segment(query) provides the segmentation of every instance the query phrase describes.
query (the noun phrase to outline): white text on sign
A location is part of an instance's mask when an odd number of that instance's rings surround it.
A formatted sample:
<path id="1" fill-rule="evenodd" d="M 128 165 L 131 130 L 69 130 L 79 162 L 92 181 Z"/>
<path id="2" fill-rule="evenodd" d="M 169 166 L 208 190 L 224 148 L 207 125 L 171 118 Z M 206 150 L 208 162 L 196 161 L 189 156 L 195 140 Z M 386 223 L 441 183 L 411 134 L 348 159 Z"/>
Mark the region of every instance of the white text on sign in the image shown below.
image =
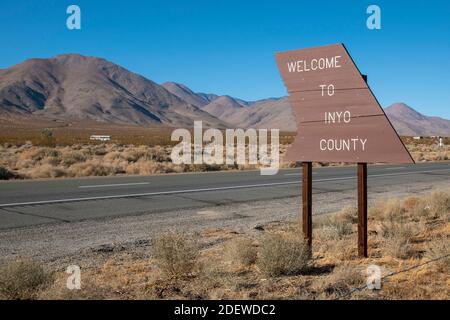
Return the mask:
<path id="1" fill-rule="evenodd" d="M 351 120 L 351 115 L 350 111 L 343 111 L 345 112 L 340 111 L 336 111 L 334 112 L 325 112 L 325 115 L 324 120 L 325 124 L 338 123 L 349 123 Z"/>
<path id="2" fill-rule="evenodd" d="M 319 147 L 321 151 L 355 151 L 360 150 L 364 152 L 367 139 L 353 138 L 347 139 L 320 139 L 319 143 Z M 324 112 L 324 124 L 347 124 L 351 122 L 351 112 L 347 110 L 343 111 L 335 111 L 331 112 L 329 111 Z M 332 97 L 335 92 L 333 83 L 327 85 L 323 84 L 318 86 L 321 90 L 321 97 L 327 96 Z"/>
<path id="3" fill-rule="evenodd" d="M 321 139 L 319 143 L 320 143 L 320 151 L 353 151 L 360 150 L 365 151 L 365 145 L 368 139 L 352 138 L 347 139 Z"/>
<path id="4" fill-rule="evenodd" d="M 287 65 L 289 73 L 296 72 L 304 72 L 320 70 L 336 68 L 340 68 L 341 66 L 339 59 L 342 57 L 338 54 L 337 56 L 321 58 L 314 58 L 310 60 L 299 60 L 295 61 L 287 62 Z"/>

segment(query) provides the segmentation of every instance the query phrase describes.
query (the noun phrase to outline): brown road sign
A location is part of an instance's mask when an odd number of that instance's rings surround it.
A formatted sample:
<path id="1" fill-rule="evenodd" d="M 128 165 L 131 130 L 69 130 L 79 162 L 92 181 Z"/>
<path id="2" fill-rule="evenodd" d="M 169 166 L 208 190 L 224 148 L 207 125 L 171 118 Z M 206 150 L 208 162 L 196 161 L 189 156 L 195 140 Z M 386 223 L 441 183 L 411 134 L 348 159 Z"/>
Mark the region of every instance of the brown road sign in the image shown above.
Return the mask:
<path id="1" fill-rule="evenodd" d="M 367 163 L 414 163 L 413 159 L 389 121 L 343 44 L 325 46 L 279 53 L 276 56 L 279 69 L 289 94 L 289 100 L 297 120 L 297 136 L 294 142 L 287 152 L 285 160 L 290 161 L 352 162 Z"/>

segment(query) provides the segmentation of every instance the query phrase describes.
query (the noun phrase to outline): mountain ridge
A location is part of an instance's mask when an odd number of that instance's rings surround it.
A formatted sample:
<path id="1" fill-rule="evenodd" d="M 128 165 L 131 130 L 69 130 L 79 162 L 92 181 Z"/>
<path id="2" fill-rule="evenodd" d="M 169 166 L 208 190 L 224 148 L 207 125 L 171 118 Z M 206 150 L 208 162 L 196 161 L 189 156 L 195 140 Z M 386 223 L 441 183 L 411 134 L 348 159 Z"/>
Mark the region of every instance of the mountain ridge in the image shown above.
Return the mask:
<path id="1" fill-rule="evenodd" d="M 31 115 L 52 116 L 56 118 L 68 118 L 80 120 L 93 120 L 101 122 L 122 123 L 141 125 L 159 125 L 178 126 L 189 125 L 192 119 L 203 119 L 207 125 L 223 127 L 227 125 L 223 122 L 174 95 L 156 83 L 107 60 L 94 57 L 88 57 L 76 54 L 66 54 L 47 59 L 30 59 L 7 69 L 0 70 L 0 112 L 18 116 Z"/>
<path id="2" fill-rule="evenodd" d="M 105 59 L 77 54 L 62 54 L 51 58 L 37 58 L 29 59 L 8 68 L 0 69 L 0 117 L 13 119 L 17 117 L 43 117 L 61 119 L 90 120 L 109 123 L 182 127 L 191 127 L 194 120 L 204 120 L 205 126 L 221 128 L 230 127 L 249 128 L 277 128 L 283 131 L 296 131 L 296 124 L 287 97 L 262 99 L 257 101 L 246 101 L 232 96 L 195 92 L 186 85 L 174 82 L 167 82 L 160 84 L 128 70 Z M 395 103 L 384 110 L 400 135 L 441 135 L 450 136 L 450 121 L 436 116 L 427 116 L 418 112 L 404 103 Z"/>

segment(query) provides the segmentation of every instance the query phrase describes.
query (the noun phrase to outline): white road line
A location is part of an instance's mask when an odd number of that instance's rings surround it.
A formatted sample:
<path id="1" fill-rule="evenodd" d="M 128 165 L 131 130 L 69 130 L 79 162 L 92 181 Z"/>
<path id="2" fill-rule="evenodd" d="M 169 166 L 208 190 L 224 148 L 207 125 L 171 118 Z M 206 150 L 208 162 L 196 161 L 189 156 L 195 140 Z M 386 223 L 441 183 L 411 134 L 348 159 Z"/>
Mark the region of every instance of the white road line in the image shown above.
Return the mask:
<path id="1" fill-rule="evenodd" d="M 300 173 L 296 172 L 298 173 L 291 173 L 283 174 L 286 176 L 299 176 L 302 174 Z M 312 172 L 313 176 L 314 175 L 318 174 L 318 172 Z"/>
<path id="2" fill-rule="evenodd" d="M 10 207 L 28 205 L 53 204 L 56 203 L 75 202 L 94 200 L 104 200 L 122 198 L 128 198 L 161 195 L 167 195 L 187 193 L 214 191 L 238 189 L 262 187 L 297 184 L 300 184 L 300 180 L 296 180 L 297 181 L 267 183 L 261 184 L 242 185 L 223 187 L 178 190 L 144 193 L 129 194 L 93 197 L 60 199 L 29 202 L 14 203 L 0 204 L 0 208 L 5 207 Z M 426 173 L 442 171 L 450 171 L 450 169 L 435 169 L 437 170 L 415 171 L 401 173 L 379 174 L 368 175 L 368 177 L 372 177 L 393 176 L 413 174 Z M 334 178 L 317 179 L 313 179 L 313 182 L 335 181 L 342 180 L 349 180 L 356 179 L 356 174 L 351 176 Z"/>
<path id="3" fill-rule="evenodd" d="M 140 185 L 144 185 L 151 184 L 148 182 L 138 182 L 134 183 L 127 183 L 113 184 L 95 185 L 86 185 L 80 186 L 77 188 L 91 188 L 108 187 L 125 186 Z"/>
<path id="4" fill-rule="evenodd" d="M 157 192 L 144 193 L 128 194 L 123 195 L 101 196 L 96 197 L 74 198 L 51 200 L 38 201 L 30 202 L 14 203 L 4 204 L 0 204 L 0 208 L 3 207 L 19 206 L 24 205 L 49 204 L 57 203 L 70 202 L 84 201 L 93 200 L 102 200 L 120 198 L 126 198 L 147 196 L 164 195 L 201 192 L 212 191 L 235 189 L 258 187 L 273 186 L 277 185 L 298 184 L 300 181 L 293 181 L 291 182 L 269 183 L 263 184 L 243 185 L 224 187 L 211 188 L 191 189 L 178 190 Z"/>

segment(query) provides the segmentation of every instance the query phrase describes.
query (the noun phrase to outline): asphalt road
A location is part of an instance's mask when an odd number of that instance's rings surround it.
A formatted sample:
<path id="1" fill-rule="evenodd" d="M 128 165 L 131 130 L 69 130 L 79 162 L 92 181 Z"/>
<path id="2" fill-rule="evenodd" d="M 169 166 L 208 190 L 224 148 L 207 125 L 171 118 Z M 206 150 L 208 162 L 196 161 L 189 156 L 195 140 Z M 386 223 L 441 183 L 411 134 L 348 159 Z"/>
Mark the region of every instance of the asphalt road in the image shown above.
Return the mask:
<path id="1" fill-rule="evenodd" d="M 266 200 L 300 196 L 301 168 L 282 170 L 275 176 L 261 176 L 258 171 L 234 172 L 219 172 L 150 176 L 128 176 L 75 179 L 62 179 L 31 181 L 13 181 L 0 183 L 0 230 L 45 224 L 102 219 L 130 215 L 149 214 L 177 210 L 217 206 L 233 203 L 243 203 L 260 200 Z M 388 188 L 393 185 L 406 185 L 418 182 L 430 182 L 447 181 L 450 177 L 450 162 L 441 162 L 410 165 L 387 166 L 383 165 L 369 166 L 368 173 L 368 188 L 383 187 Z M 313 192 L 338 192 L 356 188 L 356 167 L 327 167 L 313 169 Z"/>

